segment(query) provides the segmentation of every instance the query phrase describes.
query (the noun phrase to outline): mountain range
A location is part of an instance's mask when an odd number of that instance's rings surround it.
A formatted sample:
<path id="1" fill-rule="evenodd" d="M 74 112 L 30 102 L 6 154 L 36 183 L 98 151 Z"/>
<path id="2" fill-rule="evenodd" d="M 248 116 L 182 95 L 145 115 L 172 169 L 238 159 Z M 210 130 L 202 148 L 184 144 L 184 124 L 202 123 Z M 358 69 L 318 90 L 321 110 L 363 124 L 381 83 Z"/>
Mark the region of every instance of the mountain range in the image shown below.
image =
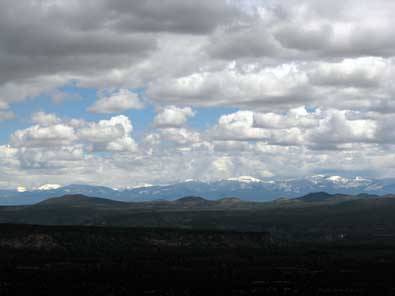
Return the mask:
<path id="1" fill-rule="evenodd" d="M 128 189 L 115 189 L 107 187 L 76 184 L 60 187 L 52 184 L 42 185 L 38 189 L 25 191 L 11 190 L 0 190 L 0 205 L 26 205 L 38 203 L 52 197 L 74 194 L 80 194 L 111 199 L 118 201 L 136 202 L 166 200 L 175 200 L 185 196 L 203 196 L 210 200 L 214 200 L 227 197 L 236 197 L 246 201 L 270 201 L 281 198 L 295 198 L 313 192 L 326 192 L 330 194 L 336 193 L 349 195 L 364 194 L 382 195 L 395 193 L 395 179 L 368 179 L 359 177 L 353 178 L 346 178 L 339 176 L 332 176 L 319 175 L 308 178 L 285 180 L 272 180 L 268 181 L 246 176 L 211 182 L 191 181 L 180 182 L 175 184 L 155 186 L 146 186 Z"/>

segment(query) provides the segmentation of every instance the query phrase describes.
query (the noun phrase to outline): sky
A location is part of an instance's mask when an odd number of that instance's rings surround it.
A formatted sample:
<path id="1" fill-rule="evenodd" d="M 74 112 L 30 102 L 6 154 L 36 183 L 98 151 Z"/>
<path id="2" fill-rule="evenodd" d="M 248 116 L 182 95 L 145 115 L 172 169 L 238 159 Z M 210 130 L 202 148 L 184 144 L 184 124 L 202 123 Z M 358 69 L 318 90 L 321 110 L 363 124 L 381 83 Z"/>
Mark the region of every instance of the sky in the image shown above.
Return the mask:
<path id="1" fill-rule="evenodd" d="M 248 175 L 261 179 L 303 178 L 319 174 L 383 178 L 395 176 L 395 62 L 394 1 L 342 0 L 204 0 L 196 1 L 174 0 L 13 0 L 0 0 L 0 188 L 36 188 L 47 183 L 64 185 L 78 183 L 124 188 L 148 184 L 167 184 L 190 179 L 208 181 Z"/>

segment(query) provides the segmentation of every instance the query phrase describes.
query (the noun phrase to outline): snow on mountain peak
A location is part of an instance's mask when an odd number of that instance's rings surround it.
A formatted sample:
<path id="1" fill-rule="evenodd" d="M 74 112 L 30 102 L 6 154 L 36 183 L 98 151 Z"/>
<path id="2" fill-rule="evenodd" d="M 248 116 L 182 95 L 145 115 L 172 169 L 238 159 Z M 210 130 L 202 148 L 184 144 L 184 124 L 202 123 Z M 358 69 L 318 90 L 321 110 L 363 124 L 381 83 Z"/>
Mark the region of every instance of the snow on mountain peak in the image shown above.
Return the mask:
<path id="1" fill-rule="evenodd" d="M 26 192 L 27 191 L 26 187 L 20 186 L 19 187 L 18 186 L 16 190 L 18 190 L 16 191 L 23 193 L 21 192 Z"/>
<path id="2" fill-rule="evenodd" d="M 131 189 L 146 188 L 152 187 L 155 185 L 148 183 L 142 183 L 144 184 L 139 184 L 134 186 L 128 187 L 126 188 Z"/>
<path id="3" fill-rule="evenodd" d="M 340 176 L 335 175 L 331 176 L 325 175 L 315 175 L 311 177 L 310 176 L 310 181 L 312 181 L 315 185 L 324 186 L 329 183 L 340 188 L 355 188 L 372 183 L 372 180 L 371 180 L 358 176 L 354 178 L 347 178 Z"/>
<path id="4" fill-rule="evenodd" d="M 321 175 L 321 174 L 319 175 L 315 175 L 310 177 L 310 179 L 313 183 L 317 184 L 321 184 L 324 182 L 328 182 L 328 181 L 334 184 L 345 184 L 349 182 L 350 180 L 341 176 L 335 175 L 331 176 L 325 175 Z"/>
<path id="5" fill-rule="evenodd" d="M 326 179 L 334 183 L 341 183 L 343 184 L 348 182 L 349 180 L 340 176 L 328 176 Z"/>
<path id="6" fill-rule="evenodd" d="M 360 176 L 356 176 L 354 180 L 358 182 L 366 182 L 370 181 L 370 180 Z"/>
<path id="7" fill-rule="evenodd" d="M 261 180 L 250 176 L 241 176 L 237 177 L 229 178 L 226 180 L 231 181 L 235 181 L 245 183 L 258 183 L 262 182 Z"/>
<path id="8" fill-rule="evenodd" d="M 36 189 L 44 191 L 48 190 L 52 190 L 57 189 L 61 187 L 61 185 L 57 184 L 45 184 L 41 186 Z"/>

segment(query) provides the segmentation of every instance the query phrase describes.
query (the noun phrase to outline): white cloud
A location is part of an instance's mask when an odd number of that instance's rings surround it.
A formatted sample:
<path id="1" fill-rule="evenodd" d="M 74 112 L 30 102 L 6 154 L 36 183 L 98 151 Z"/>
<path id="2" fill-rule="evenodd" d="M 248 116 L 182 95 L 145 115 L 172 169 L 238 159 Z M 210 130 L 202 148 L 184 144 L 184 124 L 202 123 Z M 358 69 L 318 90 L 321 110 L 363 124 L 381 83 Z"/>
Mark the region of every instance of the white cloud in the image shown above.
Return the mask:
<path id="1" fill-rule="evenodd" d="M 214 139 L 221 140 L 231 140 L 248 141 L 261 140 L 268 136 L 268 133 L 263 129 L 253 127 L 254 121 L 254 113 L 251 111 L 239 111 L 234 113 L 226 115 L 221 116 L 218 121 L 218 125 L 211 131 Z"/>
<path id="2" fill-rule="evenodd" d="M 35 125 L 23 130 L 19 130 L 14 133 L 11 138 L 11 143 L 18 147 L 53 147 L 69 145 L 77 139 L 74 129 L 72 127 L 62 124 L 56 124 L 51 126 L 45 126 Z"/>
<path id="3" fill-rule="evenodd" d="M 184 125 L 187 122 L 188 118 L 195 116 L 196 112 L 195 112 L 189 107 L 180 108 L 175 106 L 168 106 L 160 110 L 154 119 L 154 126 L 159 128 L 180 127 Z"/>
<path id="4" fill-rule="evenodd" d="M 16 131 L 12 137 L 11 146 L 1 146 L 0 152 L 1 174 L 7 173 L 4 180 L 13 180 L 1 185 L 6 186 L 23 184 L 28 187 L 37 186 L 46 182 L 61 184 L 84 181 L 90 183 L 124 187 L 139 183 L 148 182 L 153 184 L 179 181 L 184 178 L 212 180 L 242 175 L 249 175 L 265 178 L 273 176 L 291 177 L 315 174 L 322 171 L 351 170 L 357 172 L 361 175 L 374 172 L 382 176 L 391 172 L 391 151 L 393 144 L 392 115 L 378 116 L 378 113 L 369 113 L 331 109 L 320 109 L 308 111 L 305 107 L 297 107 L 284 113 L 266 112 L 240 111 L 221 116 L 216 124 L 206 130 L 194 131 L 185 127 L 161 128 L 149 133 L 138 143 L 132 138 L 133 126 L 129 118 L 121 115 L 96 122 L 72 119 L 63 119 L 44 113 L 36 115 L 36 124 L 23 130 Z M 180 180 L 179 171 L 184 172 Z"/>
<path id="5" fill-rule="evenodd" d="M 152 4 L 156 1 L 71 1 L 33 1 L 23 5 L 17 1 L 0 2 L 0 64 L 0 120 L 14 119 L 20 124 L 28 122 L 20 116 L 18 104 L 42 94 L 61 104 L 65 96 L 58 87 L 66 85 L 91 88 L 103 95 L 88 110 L 95 113 L 120 115 L 93 122 L 85 118 L 63 119 L 61 111 L 58 115 L 41 112 L 33 113 L 32 126 L 12 132 L 8 145 L 5 140 L 0 147 L 0 186 L 18 185 L 33 186 L 49 182 L 59 184 L 81 181 L 120 187 L 141 183 L 160 183 L 178 180 L 182 170 L 184 179 L 211 179 L 239 175 L 268 176 L 301 176 L 319 171 L 355 171 L 383 176 L 395 176 L 394 143 L 395 86 L 393 79 L 395 72 L 394 4 L 390 1 L 346 0 L 321 1 L 311 0 L 229 1 L 187 1 L 173 0 Z M 216 124 L 195 130 L 188 127 L 188 121 L 194 116 L 206 116 L 194 112 L 193 107 L 238 107 L 229 114 L 220 114 Z M 119 113 L 132 109 L 142 109 L 144 104 L 149 104 L 158 111 L 152 125 L 144 131 L 134 131 L 132 121 Z M 72 102 L 78 112 L 84 105 L 82 97 Z M 141 89 L 144 101 L 131 89 Z M 22 10 L 25 17 L 16 17 Z"/>
<path id="6" fill-rule="evenodd" d="M 291 109 L 285 114 L 271 113 L 273 112 L 265 113 L 254 113 L 254 126 L 256 127 L 274 129 L 283 129 L 295 127 L 301 127 L 306 129 L 311 128 L 317 125 L 321 112 L 319 109 L 312 113 L 310 113 L 303 107 L 299 107 L 297 108 Z"/>
<path id="7" fill-rule="evenodd" d="M 226 178 L 232 176 L 232 172 L 234 168 L 234 164 L 231 157 L 223 156 L 214 159 L 211 164 L 211 168 L 213 171 L 213 175 L 221 176 L 222 178 Z"/>
<path id="8" fill-rule="evenodd" d="M 290 64 L 277 67 L 261 69 L 248 68 L 241 70 L 234 68 L 226 68 L 220 71 L 195 73 L 188 76 L 168 80 L 164 79 L 159 81 L 149 89 L 150 96 L 158 100 L 176 102 L 181 102 L 201 106 L 214 106 L 218 105 L 235 106 L 258 106 L 261 108 L 275 108 L 295 105 L 295 107 L 301 104 L 301 102 L 308 102 L 310 98 L 310 88 L 306 74 L 301 71 L 294 65 Z"/>
<path id="9" fill-rule="evenodd" d="M 63 170 L 72 168 L 77 169 L 84 160 L 85 156 L 83 147 L 80 145 L 68 145 L 70 146 L 65 146 L 54 148 L 56 147 L 28 147 L 20 148 L 17 152 L 17 157 L 21 169 L 28 170 L 42 170 L 44 174 L 51 174 L 51 172 L 60 172 Z"/>
<path id="10" fill-rule="evenodd" d="M 13 111 L 9 110 L 9 106 L 8 103 L 5 102 L 0 100 L 0 121 L 3 121 L 11 119 L 15 117 L 15 115 Z"/>
<path id="11" fill-rule="evenodd" d="M 138 147 L 131 135 L 133 128 L 129 119 L 125 116 L 117 116 L 107 120 L 102 120 L 98 122 L 90 122 L 80 121 L 73 119 L 68 121 L 59 118 L 52 114 L 42 113 L 35 113 L 33 117 L 36 123 L 40 123 L 14 133 L 11 138 L 11 146 L 1 146 L 0 153 L 0 160 L 9 171 L 15 170 L 26 177 L 24 171 L 28 175 L 29 170 L 34 170 L 34 173 L 31 172 L 33 178 L 37 177 L 41 184 L 44 180 L 38 176 L 41 176 L 57 174 L 62 175 L 68 172 L 73 171 L 80 174 L 84 171 L 92 169 L 94 165 L 94 160 L 98 161 L 107 162 L 104 157 L 101 161 L 96 152 L 120 153 L 134 154 L 138 152 Z M 57 180 L 56 183 L 64 183 Z"/>
<path id="12" fill-rule="evenodd" d="M 32 119 L 33 123 L 37 124 L 41 126 L 48 126 L 57 124 L 61 122 L 61 119 L 59 118 L 54 114 L 47 113 L 40 111 L 41 112 L 37 112 L 32 115 Z"/>
<path id="13" fill-rule="evenodd" d="M 364 57 L 366 58 L 350 59 L 346 59 L 337 63 L 330 63 L 326 62 L 318 63 L 316 67 L 310 70 L 308 73 L 309 78 L 312 84 L 324 86 L 345 87 L 368 88 L 375 88 L 379 87 L 381 82 L 385 79 L 389 73 L 388 72 L 392 67 L 391 62 L 382 58 Z"/>
<path id="14" fill-rule="evenodd" d="M 232 142 L 237 141 L 257 141 L 264 142 L 270 145 L 291 146 L 295 145 L 309 148 L 310 149 L 345 149 L 345 145 L 349 145 L 357 143 L 375 143 L 379 144 L 386 141 L 391 141 L 388 133 L 384 132 L 384 126 L 388 126 L 388 119 L 378 118 L 373 118 L 365 114 L 351 111 L 343 111 L 332 109 L 322 111 L 318 109 L 309 113 L 304 107 L 289 110 L 287 113 L 280 114 L 278 113 L 264 113 L 248 111 L 240 111 L 226 115 L 221 116 L 217 124 L 208 132 L 209 136 L 215 140 L 228 141 Z"/>
<path id="15" fill-rule="evenodd" d="M 163 139 L 169 140 L 181 145 L 196 143 L 200 141 L 200 134 L 197 132 L 192 131 L 184 128 L 166 128 L 161 130 L 160 132 Z"/>
<path id="16" fill-rule="evenodd" d="M 102 120 L 97 123 L 93 122 L 89 123 L 78 131 L 78 136 L 82 141 L 86 141 L 88 144 L 92 144 L 92 149 L 99 151 L 112 151 L 137 152 L 137 146 L 135 142 L 131 137 L 131 133 L 133 129 L 132 124 L 128 117 L 121 115 L 111 118 L 110 120 Z"/>
<path id="17" fill-rule="evenodd" d="M 126 89 L 121 89 L 117 92 L 107 97 L 104 97 L 95 102 L 92 106 L 88 108 L 89 111 L 95 113 L 109 114 L 112 113 L 119 113 L 131 109 L 142 109 L 144 106 L 143 102 L 139 99 L 138 95 Z"/>
<path id="18" fill-rule="evenodd" d="M 333 145 L 335 147 L 340 144 L 349 143 L 360 143 L 379 142 L 380 140 L 376 137 L 377 125 L 375 121 L 369 119 L 351 120 L 347 117 L 347 111 L 340 111 L 330 110 L 325 113 L 325 117 L 321 119 L 317 127 L 307 133 L 306 141 L 306 145 L 310 145 L 327 148 Z"/>
<path id="19" fill-rule="evenodd" d="M 240 111 L 227 115 L 221 116 L 217 124 L 209 133 L 211 137 L 217 140 L 244 141 L 264 141 L 269 142 L 274 145 L 300 145 L 302 141 L 302 133 L 297 127 L 285 128 L 281 129 L 277 128 L 263 128 L 255 125 L 254 116 L 263 117 L 264 115 L 260 114 L 256 115 L 251 111 Z M 273 116 L 273 114 L 269 114 L 269 116 Z"/>
<path id="20" fill-rule="evenodd" d="M 390 104 L 395 90 L 394 85 L 390 82 L 395 70 L 393 60 L 374 57 L 325 62 L 321 61 L 305 62 L 296 62 L 288 64 L 283 64 L 273 67 L 265 66 L 255 63 L 231 63 L 219 70 L 208 72 L 197 72 L 187 76 L 169 79 L 160 79 L 147 90 L 151 97 L 159 101 L 187 104 L 198 106 L 231 106 L 258 109 L 262 111 L 284 111 L 304 105 L 314 108 L 319 107 L 342 109 L 362 110 L 364 111 L 372 109 L 382 112 L 386 112 L 387 108 L 379 108 L 385 104 Z M 389 110 L 393 112 L 393 107 Z"/>

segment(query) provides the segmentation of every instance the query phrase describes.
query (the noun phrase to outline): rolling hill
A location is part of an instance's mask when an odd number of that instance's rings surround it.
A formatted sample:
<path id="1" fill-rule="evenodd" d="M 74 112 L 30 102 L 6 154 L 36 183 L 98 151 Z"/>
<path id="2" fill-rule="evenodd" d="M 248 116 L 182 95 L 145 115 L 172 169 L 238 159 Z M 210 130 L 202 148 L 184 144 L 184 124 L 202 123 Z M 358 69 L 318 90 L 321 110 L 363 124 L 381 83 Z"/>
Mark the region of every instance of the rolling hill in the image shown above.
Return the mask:
<path id="1" fill-rule="evenodd" d="M 395 196 L 378 197 L 373 195 L 333 195 L 320 192 L 311 194 L 295 199 L 262 203 L 241 201 L 235 198 L 228 198 L 215 201 L 211 201 L 201 197 L 191 196 L 172 201 L 135 202 L 129 203 L 79 195 L 68 195 L 57 198 L 52 198 L 34 205 L 0 207 L 0 223 L 40 224 L 45 225 L 83 225 L 148 227 L 229 230 L 246 231 L 266 231 L 280 237 L 320 239 L 324 238 L 352 236 L 366 236 L 370 237 L 391 236 L 395 233 Z"/>

